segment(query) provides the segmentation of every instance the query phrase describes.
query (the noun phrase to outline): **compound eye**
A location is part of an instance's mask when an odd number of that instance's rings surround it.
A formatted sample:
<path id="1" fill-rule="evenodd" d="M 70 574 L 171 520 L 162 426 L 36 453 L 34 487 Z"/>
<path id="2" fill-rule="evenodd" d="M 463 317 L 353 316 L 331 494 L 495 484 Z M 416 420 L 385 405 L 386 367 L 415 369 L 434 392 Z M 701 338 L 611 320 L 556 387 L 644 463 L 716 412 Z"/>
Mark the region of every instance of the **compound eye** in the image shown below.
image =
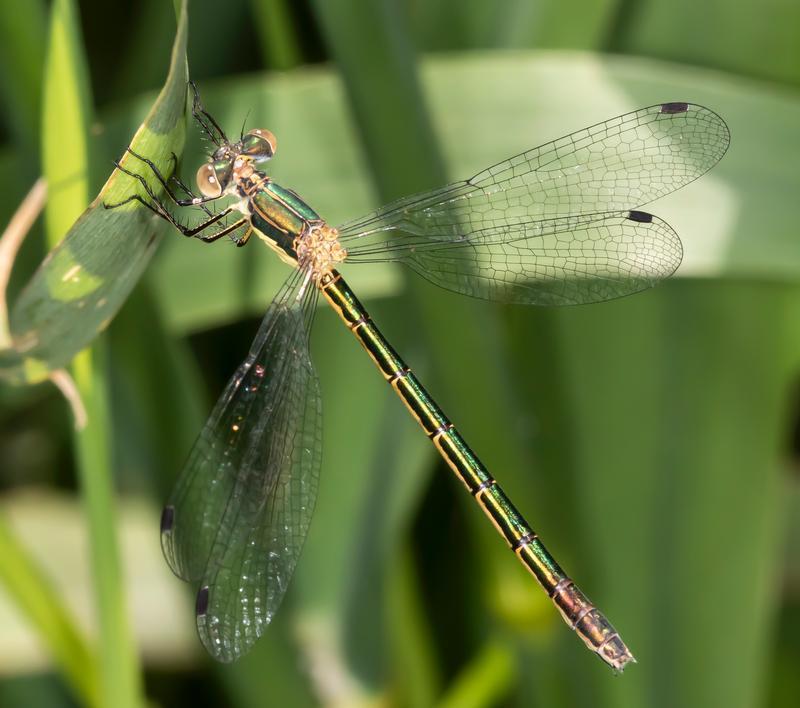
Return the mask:
<path id="1" fill-rule="evenodd" d="M 211 163 L 206 163 L 199 168 L 196 175 L 196 182 L 199 190 L 204 197 L 213 198 L 221 196 L 222 192 L 222 186 L 218 178 L 214 165 Z"/>
<path id="2" fill-rule="evenodd" d="M 247 132 L 243 137 L 241 143 L 242 147 L 241 154 L 250 157 L 256 161 L 265 161 L 270 159 L 274 156 L 277 146 L 277 141 L 274 135 L 269 130 L 263 129 L 255 129 Z"/>

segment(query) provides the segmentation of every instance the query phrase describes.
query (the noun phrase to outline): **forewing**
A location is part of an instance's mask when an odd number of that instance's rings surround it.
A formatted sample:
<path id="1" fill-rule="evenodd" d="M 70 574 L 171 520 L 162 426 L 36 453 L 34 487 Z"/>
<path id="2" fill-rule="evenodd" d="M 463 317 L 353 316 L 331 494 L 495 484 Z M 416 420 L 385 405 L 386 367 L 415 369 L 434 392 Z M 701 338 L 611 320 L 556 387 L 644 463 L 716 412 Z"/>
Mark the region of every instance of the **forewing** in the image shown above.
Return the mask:
<path id="1" fill-rule="evenodd" d="M 711 110 L 694 104 L 670 103 L 652 106 L 611 119 L 515 156 L 482 171 L 469 180 L 395 202 L 366 217 L 349 222 L 340 227 L 341 237 L 351 251 L 355 248 L 381 250 L 384 239 L 400 236 L 418 245 L 437 240 L 451 241 L 468 238 L 474 233 L 511 224 L 571 215 L 630 210 L 670 193 L 698 178 L 719 161 L 729 145 L 729 131 L 724 121 Z"/>
<path id="2" fill-rule="evenodd" d="M 308 352 L 308 328 L 317 292 L 313 288 L 298 302 L 299 272 L 290 279 L 265 316 L 249 355 L 228 384 L 192 451 L 162 517 L 162 546 L 170 566 L 180 577 L 200 584 L 197 600 L 197 623 L 200 637 L 209 652 L 220 661 L 231 661 L 246 652 L 272 618 L 283 597 L 307 533 L 317 491 L 321 444 L 320 429 L 321 403 L 318 384 Z"/>

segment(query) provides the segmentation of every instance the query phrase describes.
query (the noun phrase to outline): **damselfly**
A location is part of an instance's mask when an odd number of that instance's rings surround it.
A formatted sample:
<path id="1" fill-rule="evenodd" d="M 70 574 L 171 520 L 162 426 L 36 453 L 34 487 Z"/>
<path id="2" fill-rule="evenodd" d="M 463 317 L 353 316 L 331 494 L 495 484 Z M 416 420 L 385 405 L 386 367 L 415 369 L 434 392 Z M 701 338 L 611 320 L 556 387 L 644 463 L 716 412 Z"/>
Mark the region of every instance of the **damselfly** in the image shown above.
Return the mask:
<path id="1" fill-rule="evenodd" d="M 186 234 L 210 242 L 227 235 L 241 247 L 254 233 L 293 269 L 265 315 L 249 353 L 227 385 L 189 455 L 161 518 L 162 549 L 176 575 L 197 585 L 196 618 L 200 638 L 210 654 L 220 661 L 234 661 L 252 646 L 279 608 L 303 546 L 317 493 L 321 456 L 321 395 L 309 352 L 309 333 L 319 294 L 328 301 L 424 430 L 437 450 L 586 645 L 616 671 L 634 659 L 617 632 L 564 572 L 414 374 L 386 340 L 337 269 L 341 263 L 402 262 L 441 288 L 509 304 L 564 305 L 603 301 L 641 291 L 673 273 L 683 257 L 680 239 L 664 221 L 637 208 L 695 180 L 720 160 L 730 142 L 727 126 L 715 112 L 691 103 L 664 103 L 628 113 L 519 154 L 484 170 L 468 180 L 400 200 L 334 229 L 294 192 L 273 182 L 260 167 L 276 153 L 276 138 L 268 130 L 250 130 L 233 143 L 200 104 L 196 91 L 192 115 L 217 148 L 197 173 L 198 198 L 177 177 L 165 178 L 147 158 L 131 153 L 147 165 L 178 207 L 203 207 L 208 217 L 191 230 L 176 220 L 143 176 L 121 167 L 145 190 L 110 208 L 137 200 Z M 230 196 L 237 201 L 214 213 L 205 205 Z M 237 211 L 241 217 L 229 224 L 222 219 Z"/>

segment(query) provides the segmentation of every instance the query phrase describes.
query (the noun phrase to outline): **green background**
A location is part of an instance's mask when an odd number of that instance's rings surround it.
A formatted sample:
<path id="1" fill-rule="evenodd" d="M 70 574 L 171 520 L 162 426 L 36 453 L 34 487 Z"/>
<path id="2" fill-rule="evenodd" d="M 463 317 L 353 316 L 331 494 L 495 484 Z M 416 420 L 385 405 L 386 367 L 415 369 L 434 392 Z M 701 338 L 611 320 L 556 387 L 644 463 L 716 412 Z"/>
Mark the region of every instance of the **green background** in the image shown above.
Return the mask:
<path id="1" fill-rule="evenodd" d="M 391 2 L 192 1 L 189 8 L 188 65 L 209 109 L 229 132 L 262 125 L 278 135 L 278 153 L 269 171 L 336 224 L 397 196 L 467 176 L 506 156 L 633 108 L 665 101 L 694 101 L 721 113 L 731 127 L 732 147 L 720 165 L 698 183 L 648 208 L 669 221 L 684 239 L 685 262 L 674 278 L 651 292 L 602 305 L 554 310 L 496 306 L 439 291 L 404 271 L 381 267 L 346 271 L 378 322 L 564 566 L 620 630 L 640 662 L 616 678 L 583 648 L 451 475 L 332 313 L 320 310 L 311 347 L 323 390 L 324 452 L 320 497 L 307 544 L 283 609 L 253 652 L 235 666 L 213 666 L 194 635 L 192 591 L 170 575 L 159 554 L 158 509 L 214 399 L 243 355 L 284 270 L 264 248 L 203 245 L 168 233 L 141 282 L 93 352 L 94 427 L 75 442 L 69 408 L 51 385 L 0 390 L 0 705 L 451 706 L 790 707 L 800 700 L 800 479 L 797 473 L 800 340 L 800 6 L 795 2 L 442 0 Z M 0 4 L 0 216 L 5 224 L 37 176 L 82 164 L 72 141 L 52 147 L 53 126 L 70 119 L 69 107 L 47 107 L 48 88 L 76 85 L 85 102 L 87 196 L 61 208 L 79 214 L 103 183 L 164 83 L 176 27 L 173 6 L 165 3 L 32 2 Z M 36 226 L 14 266 L 11 302 L 46 251 L 44 225 Z M 49 16 L 79 12 L 65 25 L 69 61 L 56 61 Z M 191 177 L 204 149 L 191 128 L 183 176 Z M 106 498 L 86 470 L 105 456 Z M 104 517 L 113 534 L 87 539 Z"/>

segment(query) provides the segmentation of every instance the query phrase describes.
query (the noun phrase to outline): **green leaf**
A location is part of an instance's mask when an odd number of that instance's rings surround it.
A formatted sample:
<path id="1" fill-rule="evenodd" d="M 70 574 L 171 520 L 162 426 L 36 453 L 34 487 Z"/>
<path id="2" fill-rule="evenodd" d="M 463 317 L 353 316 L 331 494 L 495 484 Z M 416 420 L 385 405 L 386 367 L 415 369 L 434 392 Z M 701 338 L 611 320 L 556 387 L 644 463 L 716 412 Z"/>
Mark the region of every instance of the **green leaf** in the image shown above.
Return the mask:
<path id="1" fill-rule="evenodd" d="M 78 473 L 88 521 L 94 595 L 99 620 L 101 649 L 98 664 L 101 703 L 122 708 L 137 708 L 143 702 L 139 663 L 126 613 L 126 604 L 118 551 L 111 468 L 110 425 L 105 369 L 105 349 L 100 339 L 92 349 L 85 349 L 75 356 L 71 368 L 77 391 L 87 412 L 88 424 L 76 433 L 75 442 Z M 50 44 L 47 58 L 43 126 L 43 164 L 45 177 L 51 185 L 66 182 L 64 189 L 53 191 L 46 210 L 46 229 L 49 244 L 56 244 L 88 200 L 88 130 L 91 101 L 88 88 L 88 70 L 84 62 L 82 42 L 76 8 L 72 0 L 56 0 L 52 9 Z M 53 296 L 61 302 L 84 302 L 100 289 L 99 273 L 86 272 L 84 261 L 71 262 L 68 274 L 53 283 L 46 266 L 41 270 Z M 78 252 L 74 243 L 65 240 L 72 248 L 54 252 L 63 255 L 61 262 Z M 107 246 L 95 242 L 97 248 Z"/>
<path id="2" fill-rule="evenodd" d="M 613 45 L 613 51 L 637 53 L 665 60 L 719 68 L 746 77 L 758 77 L 797 87 L 800 83 L 800 5 L 790 0 L 773 0 L 768 7 L 754 0 L 741 3 L 733 13 L 727 0 L 710 0 L 700 3 L 684 0 L 666 3 L 650 1 L 639 4 L 621 19 L 618 36 Z"/>
<path id="3" fill-rule="evenodd" d="M 53 4 L 49 49 L 46 61 L 43 142 L 44 172 L 52 190 L 46 213 L 48 240 L 52 245 L 67 233 L 35 274 L 10 315 L 15 352 L 22 353 L 21 371 L 43 375 L 67 363 L 97 332 L 118 309 L 148 259 L 157 232 L 145 233 L 146 242 L 137 241 L 138 230 L 126 235 L 123 225 L 133 229 L 152 220 L 149 210 L 134 202 L 114 211 L 104 209 L 103 202 L 121 201 L 126 193 L 120 174 L 113 174 L 90 207 L 70 230 L 69 226 L 88 201 L 88 131 L 91 101 L 76 9 L 71 0 L 58 0 Z M 130 628 L 117 544 L 108 404 L 104 351 L 101 341 L 91 350 L 83 350 L 75 357 L 72 369 L 77 388 L 88 414 L 89 424 L 76 435 L 77 467 L 89 525 L 95 603 L 99 619 L 101 649 L 96 667 L 98 700 L 100 704 L 134 708 L 142 705 L 141 671 Z M 165 165 L 169 162 L 164 152 L 183 143 L 186 78 L 185 43 L 187 17 L 183 8 L 170 74 L 162 96 L 134 138 L 134 145 Z"/>
<path id="4" fill-rule="evenodd" d="M 515 669 L 513 654 L 507 645 L 495 641 L 486 643 L 456 679 L 443 699 L 437 703 L 437 708 L 479 708 L 496 705 L 505 697 L 511 686 Z"/>
<path id="5" fill-rule="evenodd" d="M 598 0 L 588 3 L 583 0 L 540 0 L 534 3 L 527 0 L 506 0 L 500 8 L 478 0 L 431 0 L 414 6 L 414 24 L 419 43 L 425 49 L 473 50 L 479 48 L 537 48 L 602 49 L 606 42 L 607 31 L 612 25 L 620 4 L 619 0 Z"/>
<path id="6" fill-rule="evenodd" d="M 295 29 L 289 17 L 289 7 L 286 0 L 251 0 L 251 5 L 254 16 L 254 25 L 259 35 L 261 49 L 266 65 L 277 70 L 284 70 L 292 68 L 301 63 L 301 56 L 295 34 Z"/>
<path id="7" fill-rule="evenodd" d="M 24 613 L 46 644 L 70 685 L 85 705 L 99 708 L 102 704 L 100 698 L 100 684 L 96 659 L 74 621 L 50 583 L 15 537 L 4 518 L 0 515 L 0 575 L 5 589 Z"/>
<path id="8" fill-rule="evenodd" d="M 26 148 L 28 153 L 37 149 L 39 130 L 43 53 L 42 39 L 45 35 L 46 23 L 45 3 L 41 0 L 30 0 L 23 13 L 14 3 L 3 3 L 0 7 L 0 89 L 3 93 L 6 116 L 19 142 Z"/>
<path id="9" fill-rule="evenodd" d="M 136 201 L 115 209 L 106 209 L 103 204 L 115 204 L 135 193 L 145 193 L 133 178 L 116 171 L 109 178 L 99 194 L 43 262 L 15 303 L 10 314 L 10 324 L 14 342 L 14 353 L 4 353 L 2 376 L 19 381 L 33 382 L 46 378 L 49 372 L 64 366 L 103 329 L 114 316 L 145 268 L 159 242 L 162 231 L 162 221 Z M 87 151 L 85 142 L 48 144 L 65 130 L 79 135 L 88 125 L 88 117 L 67 102 L 86 89 L 71 84 L 62 64 L 56 63 L 61 69 L 48 74 L 49 98 L 54 104 L 47 113 L 51 120 L 62 122 L 75 117 L 77 124 L 45 126 L 45 149 L 54 161 L 45 168 L 52 173 L 47 214 L 52 233 L 63 233 L 61 225 L 74 219 L 74 205 L 87 202 L 79 185 L 86 177 L 86 169 L 77 161 L 76 154 Z M 182 154 L 185 133 L 185 100 L 188 77 L 185 57 L 186 23 L 184 18 L 179 25 L 167 81 L 150 113 L 133 138 L 131 148 L 150 157 L 165 174 L 171 171 L 170 153 Z M 155 181 L 137 160 L 128 155 L 122 158 L 123 165 Z"/>

